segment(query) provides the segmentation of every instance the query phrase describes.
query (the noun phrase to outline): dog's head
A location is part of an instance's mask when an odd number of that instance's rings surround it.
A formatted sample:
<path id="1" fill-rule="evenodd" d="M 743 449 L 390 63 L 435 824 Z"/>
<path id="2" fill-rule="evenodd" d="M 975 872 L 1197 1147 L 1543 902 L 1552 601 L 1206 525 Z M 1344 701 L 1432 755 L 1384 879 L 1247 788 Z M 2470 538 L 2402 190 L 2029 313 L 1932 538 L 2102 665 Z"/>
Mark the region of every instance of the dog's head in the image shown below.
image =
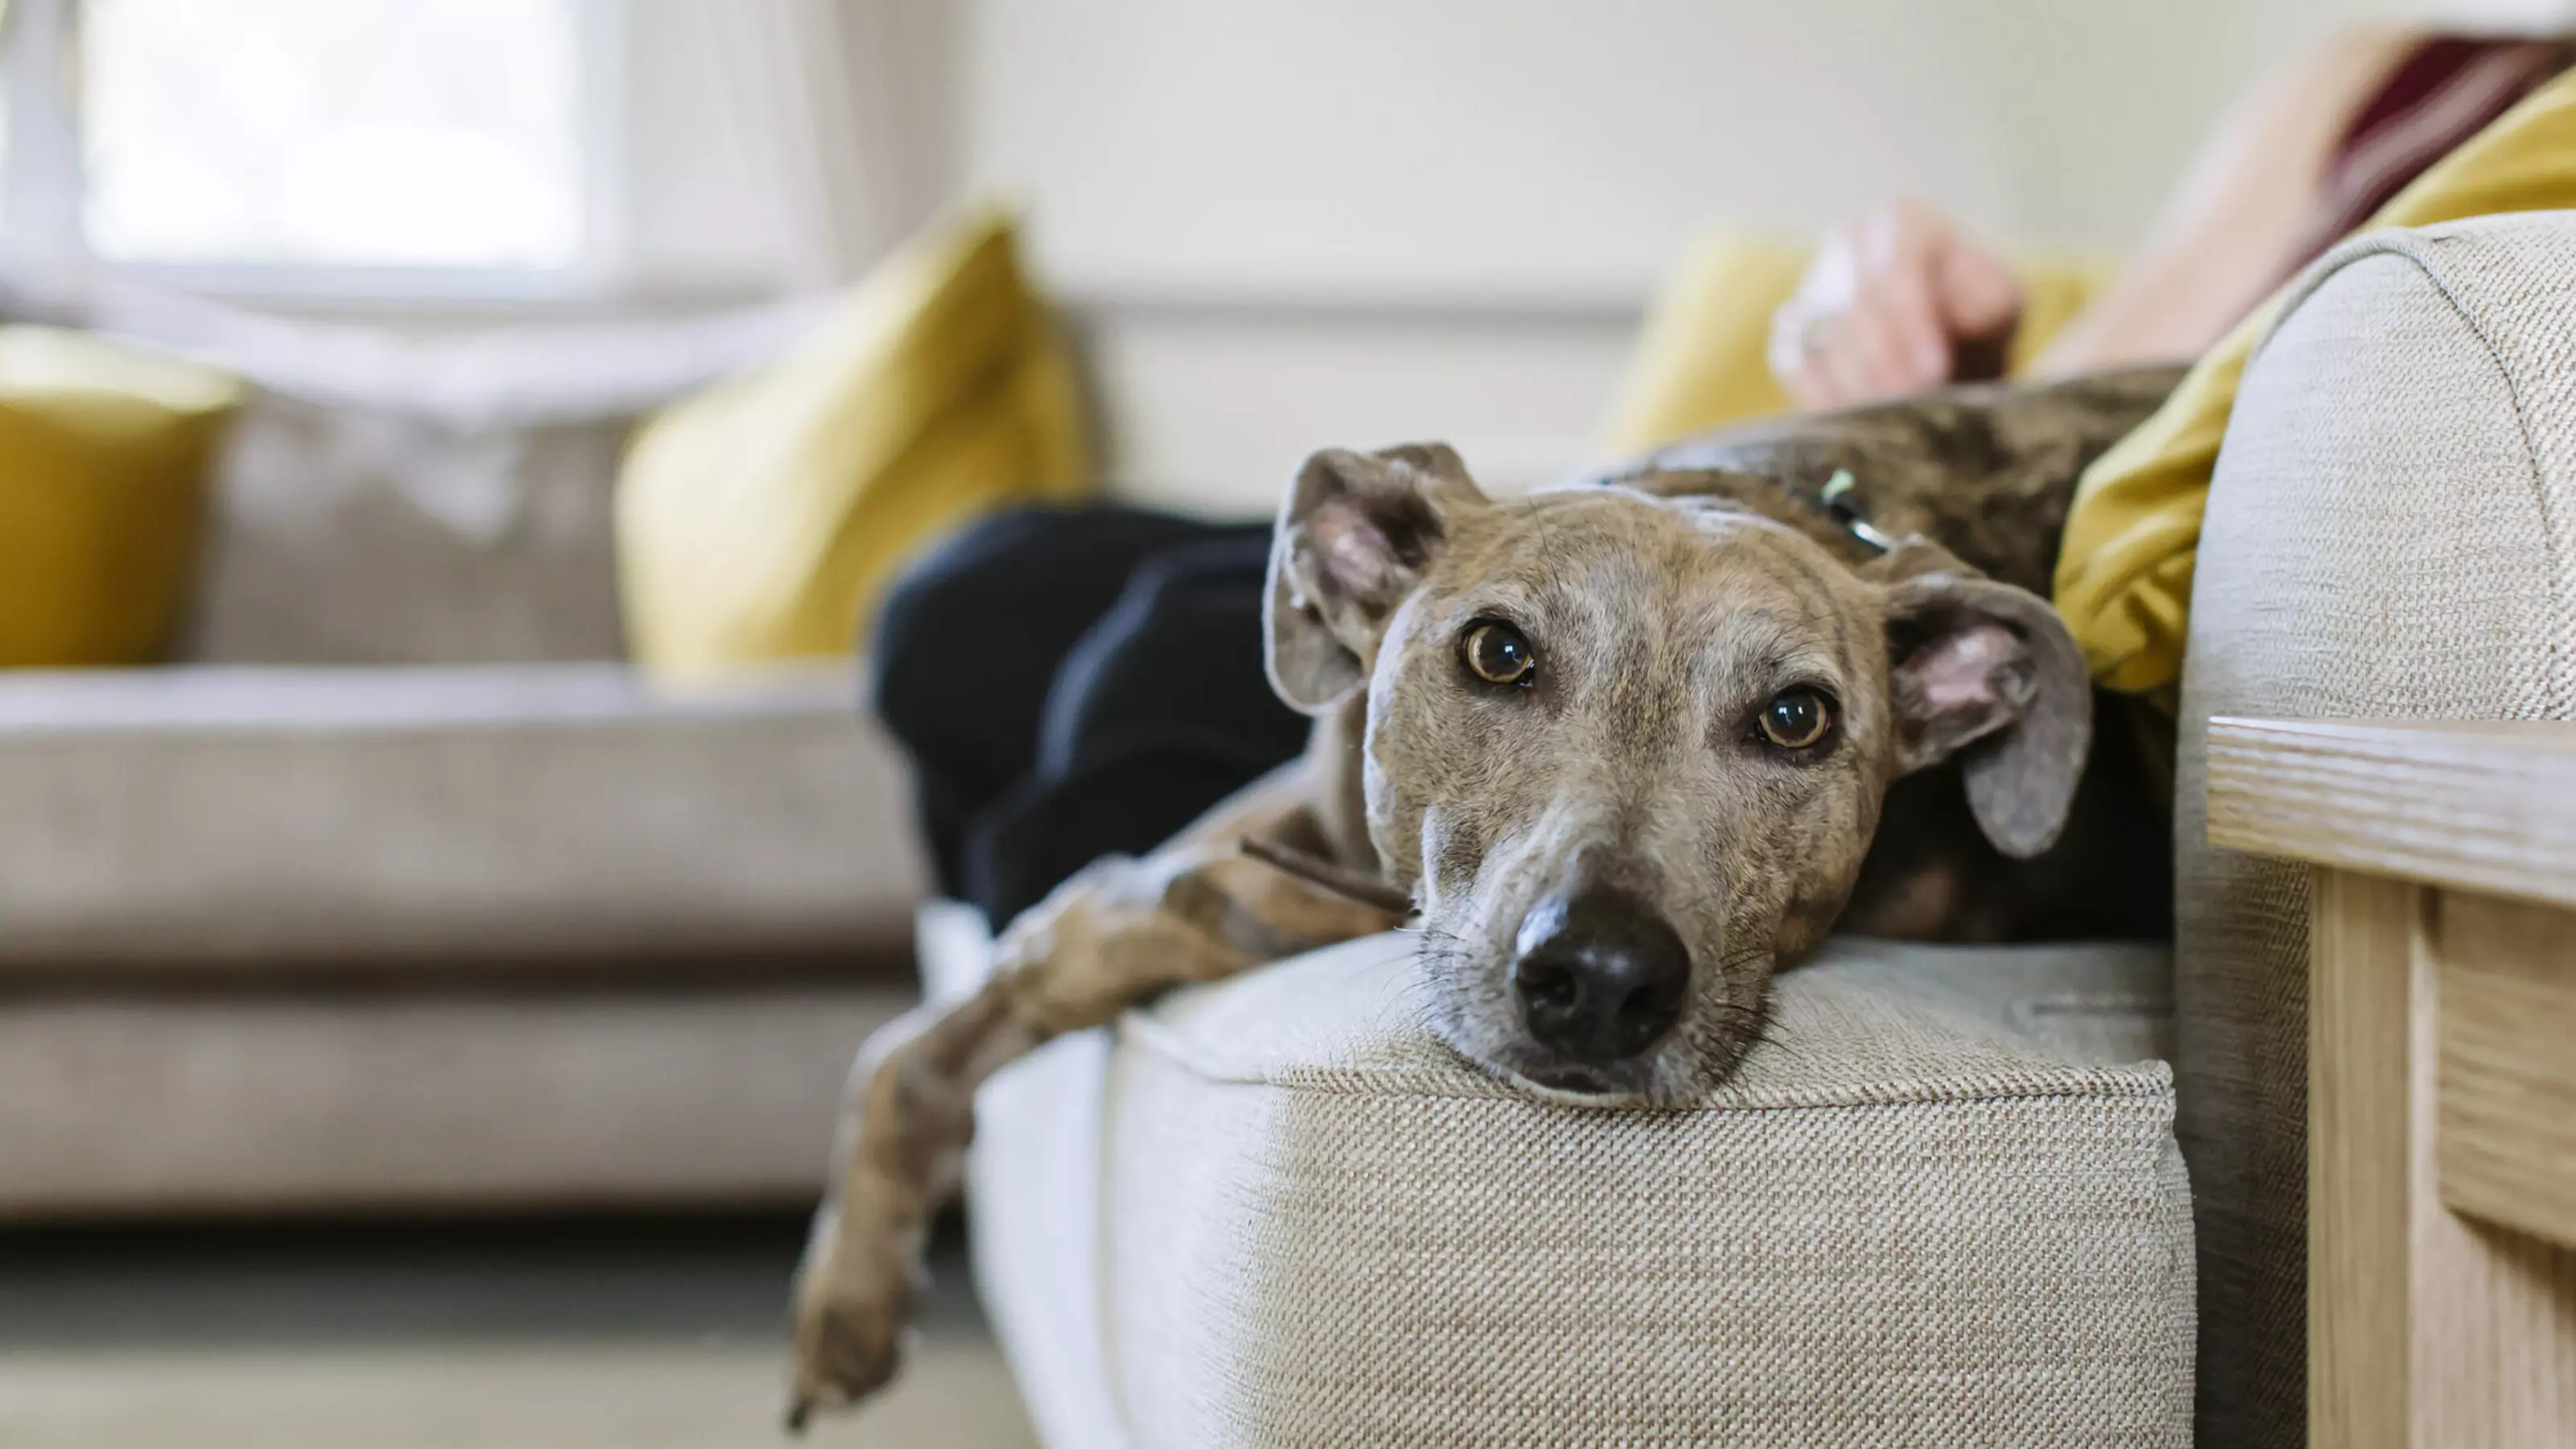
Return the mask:
<path id="1" fill-rule="evenodd" d="M 2049 846 L 2065 817 L 2090 737 L 2089 684 L 2079 653 L 2049 605 L 1916 540 L 1857 570 L 1787 527 L 1735 510 L 1606 487 L 1489 501 L 1445 446 L 1317 453 L 1302 468 L 1280 513 L 1268 589 L 1268 660 L 1274 687 L 1295 708 L 1321 715 L 1366 690 L 1365 785 L 1367 827 L 1386 872 L 1418 902 L 1436 1023 L 1453 1046 L 1487 1068 L 1562 1094 L 1677 1103 L 1726 1077 L 1759 1033 L 1769 975 L 1817 945 L 1853 889 L 1891 779 L 1960 754 L 1975 818 L 2000 850 L 2025 857 Z"/>

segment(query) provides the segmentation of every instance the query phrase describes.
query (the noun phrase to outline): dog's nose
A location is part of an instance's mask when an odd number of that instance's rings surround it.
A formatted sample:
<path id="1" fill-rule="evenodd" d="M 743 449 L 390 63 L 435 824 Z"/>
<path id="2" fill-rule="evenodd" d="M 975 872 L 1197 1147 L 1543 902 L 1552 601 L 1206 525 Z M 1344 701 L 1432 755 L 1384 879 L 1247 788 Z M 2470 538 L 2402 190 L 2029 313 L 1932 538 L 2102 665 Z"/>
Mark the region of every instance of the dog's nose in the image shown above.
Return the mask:
<path id="1" fill-rule="evenodd" d="M 1530 1035 L 1543 1046 L 1577 1060 L 1606 1064 L 1639 1055 L 1670 1029 L 1680 1015 L 1690 973 L 1689 950 L 1658 912 L 1624 893 L 1596 890 L 1549 898 L 1529 913 L 1519 931 L 1513 982 Z"/>

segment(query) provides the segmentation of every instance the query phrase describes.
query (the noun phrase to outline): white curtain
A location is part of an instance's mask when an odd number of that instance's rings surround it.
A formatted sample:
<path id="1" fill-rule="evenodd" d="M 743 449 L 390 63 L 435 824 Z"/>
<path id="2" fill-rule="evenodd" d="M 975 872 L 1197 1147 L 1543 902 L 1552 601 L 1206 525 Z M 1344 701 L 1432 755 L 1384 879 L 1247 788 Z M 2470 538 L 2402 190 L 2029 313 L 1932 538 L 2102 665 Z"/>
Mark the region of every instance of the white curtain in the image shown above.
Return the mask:
<path id="1" fill-rule="evenodd" d="M 963 0 L 724 0 L 728 17 L 726 70 L 744 130 L 747 163 L 758 168 L 792 279 L 801 286 L 820 289 L 849 282 L 929 218 L 948 197 L 955 161 L 957 47 Z"/>

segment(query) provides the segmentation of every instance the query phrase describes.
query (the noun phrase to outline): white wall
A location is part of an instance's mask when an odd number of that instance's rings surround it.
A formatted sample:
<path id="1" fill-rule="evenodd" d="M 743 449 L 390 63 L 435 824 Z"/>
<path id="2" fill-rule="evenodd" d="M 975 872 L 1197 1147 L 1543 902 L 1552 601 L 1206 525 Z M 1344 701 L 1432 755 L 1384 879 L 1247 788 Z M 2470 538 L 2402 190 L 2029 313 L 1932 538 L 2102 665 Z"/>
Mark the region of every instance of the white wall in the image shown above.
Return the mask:
<path id="1" fill-rule="evenodd" d="M 792 268 L 792 252 L 778 232 L 786 210 L 768 187 L 780 179 L 777 167 L 751 154 L 751 118 L 743 114 L 725 0 L 628 0 L 625 39 L 627 142 L 629 160 L 627 264 L 647 290 L 668 293 L 759 291 L 783 285 Z"/>
<path id="2" fill-rule="evenodd" d="M 1022 191 L 1036 212 L 1050 265 L 1076 290 L 1259 290 L 1297 295 L 1376 289 L 1402 296 L 1637 296 L 1693 224 L 1714 215 L 1805 231 L 1897 193 L 1933 195 L 1978 227 L 2035 240 L 2117 245 L 2129 240 L 2215 110 L 2266 66 L 2346 24 L 2411 11 L 2530 22 L 2566 9 L 2534 0 L 2256 0 L 1295 0 L 973 0 L 967 93 L 970 180 Z"/>
<path id="3" fill-rule="evenodd" d="M 2343 26 L 2396 15 L 2498 26 L 2563 23 L 2565 0 L 2155 0 L 1274 0 L 967 0 L 964 182 L 1026 202 L 1040 266 L 1082 320 L 1108 410 L 1115 473 L 1146 497 L 1194 496 L 1214 485 L 1229 508 L 1264 507 L 1295 457 L 1313 445 L 1444 434 L 1525 462 L 1541 437 L 1585 437 L 1603 416 L 1637 309 L 1692 226 L 1719 216 L 1803 232 L 1898 194 L 1932 198 L 1997 237 L 2116 247 L 2133 238 L 2212 115 L 2259 71 Z"/>

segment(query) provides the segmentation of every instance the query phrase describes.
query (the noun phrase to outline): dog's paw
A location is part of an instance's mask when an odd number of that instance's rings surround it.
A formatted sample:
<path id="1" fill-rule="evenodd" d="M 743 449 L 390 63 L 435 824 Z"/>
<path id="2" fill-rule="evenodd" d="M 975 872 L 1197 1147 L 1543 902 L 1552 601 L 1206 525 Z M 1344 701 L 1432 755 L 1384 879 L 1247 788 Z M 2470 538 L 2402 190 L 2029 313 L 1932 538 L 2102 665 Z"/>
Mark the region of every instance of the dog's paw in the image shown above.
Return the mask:
<path id="1" fill-rule="evenodd" d="M 905 1326 L 927 1286 L 926 1271 L 888 1235 L 871 1242 L 849 1241 L 829 1232 L 819 1235 L 800 1268 L 793 1301 L 793 1386 L 787 1424 L 799 1430 L 811 1412 L 849 1408 L 888 1383 L 900 1366 Z"/>

